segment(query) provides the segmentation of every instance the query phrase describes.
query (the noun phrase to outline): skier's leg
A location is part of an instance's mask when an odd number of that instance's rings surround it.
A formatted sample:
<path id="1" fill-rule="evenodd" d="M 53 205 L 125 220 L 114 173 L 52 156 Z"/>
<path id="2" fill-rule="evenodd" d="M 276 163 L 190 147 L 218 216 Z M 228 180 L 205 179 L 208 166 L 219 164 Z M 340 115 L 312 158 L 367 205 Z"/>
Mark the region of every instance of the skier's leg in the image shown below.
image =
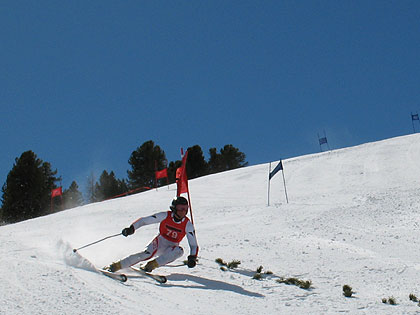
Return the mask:
<path id="1" fill-rule="evenodd" d="M 158 249 L 154 255 L 158 257 L 150 261 L 145 265 L 143 269 L 148 272 L 150 272 L 156 268 L 167 264 L 175 260 L 183 255 L 183 251 L 182 247 L 180 247 L 178 243 L 171 242 L 160 236 L 159 239 L 159 244 Z"/>
<path id="2" fill-rule="evenodd" d="M 174 246 L 169 247 L 158 257 L 157 258 L 150 261 L 145 265 L 143 269 L 148 272 L 150 272 L 160 266 L 163 266 L 173 261 L 182 256 L 184 251 L 183 251 L 182 247 L 181 247 L 177 245 L 172 245 Z"/>
<path id="3" fill-rule="evenodd" d="M 167 249 L 164 253 L 155 259 L 159 266 L 162 266 L 174 261 L 175 260 L 183 256 L 184 252 L 183 248 L 178 245 L 177 245 L 167 248 Z"/>
<path id="4" fill-rule="evenodd" d="M 119 269 L 123 269 L 131 266 L 141 261 L 147 260 L 153 257 L 156 253 L 158 249 L 159 245 L 159 240 L 157 236 L 156 238 L 152 240 L 152 241 L 145 249 L 145 250 L 139 253 L 133 254 L 123 259 L 118 262 L 120 264 Z"/>

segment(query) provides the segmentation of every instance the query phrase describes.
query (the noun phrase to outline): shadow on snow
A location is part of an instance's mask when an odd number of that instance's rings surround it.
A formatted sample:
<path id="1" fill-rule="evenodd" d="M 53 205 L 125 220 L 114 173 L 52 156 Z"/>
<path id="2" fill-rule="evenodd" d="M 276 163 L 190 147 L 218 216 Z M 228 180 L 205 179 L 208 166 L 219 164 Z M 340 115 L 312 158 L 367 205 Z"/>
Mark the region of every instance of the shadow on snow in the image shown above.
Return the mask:
<path id="1" fill-rule="evenodd" d="M 171 286 L 192 288 L 208 290 L 219 290 L 230 291 L 236 293 L 253 297 L 264 297 L 264 295 L 246 290 L 240 286 L 231 284 L 224 282 L 205 278 L 191 275 L 181 274 L 172 274 L 167 276 L 167 279 L 172 282 L 177 281 L 190 281 L 196 283 L 200 285 L 172 285 L 170 282 L 165 284 L 165 286 Z"/>

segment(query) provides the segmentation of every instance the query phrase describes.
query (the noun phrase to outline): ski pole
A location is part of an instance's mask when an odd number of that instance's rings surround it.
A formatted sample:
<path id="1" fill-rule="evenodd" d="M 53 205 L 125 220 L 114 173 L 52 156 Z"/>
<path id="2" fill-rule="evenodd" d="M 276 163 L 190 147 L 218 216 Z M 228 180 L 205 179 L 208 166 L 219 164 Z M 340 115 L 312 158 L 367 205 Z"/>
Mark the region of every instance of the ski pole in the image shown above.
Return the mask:
<path id="1" fill-rule="evenodd" d="M 105 238 L 99 240 L 83 246 L 79 248 L 75 249 L 73 249 L 73 251 L 74 253 L 81 249 L 85 248 L 92 245 L 96 244 L 110 238 L 115 237 L 121 235 L 122 235 L 122 233 L 118 233 L 118 234 L 113 235 L 105 237 Z"/>

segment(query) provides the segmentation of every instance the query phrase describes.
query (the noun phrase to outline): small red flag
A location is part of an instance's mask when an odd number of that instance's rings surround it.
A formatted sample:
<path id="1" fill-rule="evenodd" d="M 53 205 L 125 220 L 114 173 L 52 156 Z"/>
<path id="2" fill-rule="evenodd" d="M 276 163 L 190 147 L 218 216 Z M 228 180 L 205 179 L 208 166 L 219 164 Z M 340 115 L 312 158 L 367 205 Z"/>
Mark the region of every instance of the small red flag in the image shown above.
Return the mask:
<path id="1" fill-rule="evenodd" d="M 178 168 L 177 167 L 176 174 L 176 182 L 178 182 L 178 181 L 181 177 L 182 167 Z"/>
<path id="2" fill-rule="evenodd" d="M 183 193 L 188 193 L 188 181 L 186 169 L 186 162 L 188 154 L 187 150 L 185 154 L 183 157 L 182 161 L 182 165 L 181 167 L 177 169 L 176 173 L 177 183 L 177 196 L 179 196 Z"/>
<path id="3" fill-rule="evenodd" d="M 56 196 L 61 196 L 62 194 L 62 187 L 58 187 L 58 188 L 52 190 L 51 193 L 51 198 L 58 197 Z"/>
<path id="4" fill-rule="evenodd" d="M 160 171 L 156 171 L 155 173 L 156 179 L 167 178 L 168 176 L 167 172 L 167 168 L 164 169 Z"/>

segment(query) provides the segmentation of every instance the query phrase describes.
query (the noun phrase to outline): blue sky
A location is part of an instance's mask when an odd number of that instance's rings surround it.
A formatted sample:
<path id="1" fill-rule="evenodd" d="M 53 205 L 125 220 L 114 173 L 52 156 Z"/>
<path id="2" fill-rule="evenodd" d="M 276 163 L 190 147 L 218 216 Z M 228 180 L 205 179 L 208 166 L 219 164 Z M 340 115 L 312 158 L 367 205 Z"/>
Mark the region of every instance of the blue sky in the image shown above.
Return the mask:
<path id="1" fill-rule="evenodd" d="M 4 1 L 0 5 L 0 129 L 2 136 L 0 163 L 0 183 L 3 184 L 17 157 L 27 150 L 32 150 L 44 161 L 48 161 L 63 179 L 64 189 L 74 180 L 83 187 L 91 171 L 98 177 L 103 170 L 114 171 L 118 178 L 126 178 L 130 153 L 146 141 L 152 140 L 164 150 L 169 161 L 180 159 L 180 149 L 199 144 L 207 157 L 209 148 L 232 144 L 246 154 L 248 162 L 253 165 L 320 151 L 317 136 L 325 130 L 330 147 L 335 149 L 412 133 L 411 112 L 420 112 L 420 1 L 414 1 L 106 1 Z"/>

